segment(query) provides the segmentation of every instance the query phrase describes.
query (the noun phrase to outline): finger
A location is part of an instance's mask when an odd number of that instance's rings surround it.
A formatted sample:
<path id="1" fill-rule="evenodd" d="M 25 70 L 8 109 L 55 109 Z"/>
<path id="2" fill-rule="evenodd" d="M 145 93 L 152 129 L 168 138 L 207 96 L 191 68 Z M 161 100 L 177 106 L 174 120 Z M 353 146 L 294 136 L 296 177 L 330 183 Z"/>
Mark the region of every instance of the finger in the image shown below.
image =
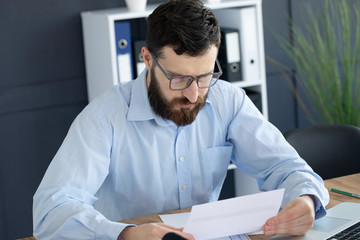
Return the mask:
<path id="1" fill-rule="evenodd" d="M 302 220 L 302 218 L 307 217 L 305 216 L 309 213 L 306 211 L 300 211 L 299 209 L 295 208 L 290 208 L 280 212 L 274 219 L 276 224 L 285 224 L 289 222 L 295 222 L 295 223 Z"/>
<path id="2" fill-rule="evenodd" d="M 288 204 L 280 211 L 278 215 L 269 219 L 264 226 L 264 234 L 268 235 L 277 234 L 285 234 L 300 235 L 304 234 L 308 230 L 312 228 L 314 220 L 314 215 L 312 207 L 306 204 L 304 204 L 303 200 L 296 200 Z"/>
<path id="3" fill-rule="evenodd" d="M 293 221 L 295 220 L 300 221 L 313 221 L 315 216 L 315 211 L 313 210 L 313 206 L 309 204 L 306 200 L 298 198 L 286 205 L 285 206 L 279 213 L 275 218 L 277 224 Z"/>
<path id="4" fill-rule="evenodd" d="M 266 225 L 274 226 L 278 226 L 280 228 L 286 228 L 293 227 L 299 225 L 306 225 L 310 224 L 314 221 L 314 217 L 310 212 L 306 211 L 299 211 L 295 209 L 289 209 L 291 210 L 284 211 L 280 213 L 276 216 L 272 218 L 269 219 L 266 223 Z"/>
<path id="5" fill-rule="evenodd" d="M 313 219 L 310 215 L 308 216 L 304 216 L 288 221 L 277 223 L 277 222 L 276 218 L 270 220 L 265 224 L 264 229 L 264 234 L 268 235 L 277 234 L 287 234 L 296 235 L 303 234 L 308 230 L 312 228 L 313 224 Z"/>
<path id="6" fill-rule="evenodd" d="M 179 228 L 171 226 L 172 225 L 168 225 L 164 223 L 159 223 L 157 224 L 165 228 L 171 229 L 177 231 L 182 231 L 183 228 Z"/>
<path id="7" fill-rule="evenodd" d="M 301 216 L 296 216 L 295 213 L 291 212 L 293 211 L 289 209 L 286 210 L 285 208 L 275 216 L 267 220 L 267 221 L 265 225 L 272 226 L 276 226 L 281 224 L 285 224 L 289 222 L 294 221 L 294 219 L 296 219 L 300 217 Z"/>

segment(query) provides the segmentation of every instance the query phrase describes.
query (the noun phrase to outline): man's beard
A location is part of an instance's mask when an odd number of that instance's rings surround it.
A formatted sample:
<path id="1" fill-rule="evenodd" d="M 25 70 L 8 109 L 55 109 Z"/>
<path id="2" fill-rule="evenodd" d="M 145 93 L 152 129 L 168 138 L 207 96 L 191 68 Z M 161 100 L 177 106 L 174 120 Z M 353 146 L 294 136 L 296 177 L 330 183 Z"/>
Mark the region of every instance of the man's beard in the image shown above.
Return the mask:
<path id="1" fill-rule="evenodd" d="M 175 98 L 169 102 L 165 98 L 160 88 L 154 73 L 154 68 L 152 68 L 150 72 L 150 83 L 148 91 L 148 96 L 150 104 L 154 112 L 163 118 L 173 121 L 177 126 L 184 126 L 190 124 L 195 120 L 198 113 L 205 103 L 208 95 L 208 93 L 203 97 L 199 97 L 192 108 L 193 109 L 188 109 L 182 108 L 179 110 L 174 109 L 176 105 L 181 104 L 187 105 L 192 103 L 185 97 Z"/>

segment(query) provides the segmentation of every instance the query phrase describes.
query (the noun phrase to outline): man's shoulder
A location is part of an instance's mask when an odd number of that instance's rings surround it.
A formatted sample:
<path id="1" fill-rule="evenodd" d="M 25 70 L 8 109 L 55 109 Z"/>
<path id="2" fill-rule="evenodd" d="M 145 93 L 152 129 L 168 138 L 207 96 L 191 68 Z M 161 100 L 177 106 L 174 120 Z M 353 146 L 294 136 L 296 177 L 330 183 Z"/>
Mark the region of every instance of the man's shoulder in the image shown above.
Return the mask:
<path id="1" fill-rule="evenodd" d="M 102 93 L 91 101 L 84 110 L 85 111 L 91 114 L 102 115 L 115 110 L 125 110 L 127 111 L 130 99 L 131 92 L 132 82 L 128 82 L 126 83 L 121 83 L 116 85 Z"/>
<path id="2" fill-rule="evenodd" d="M 219 80 L 211 89 L 209 93 L 209 98 L 212 99 L 216 100 L 223 99 L 225 100 L 231 98 L 231 99 L 238 98 L 243 98 L 245 94 L 244 90 L 242 88 L 238 87 L 231 83 L 223 80 Z"/>

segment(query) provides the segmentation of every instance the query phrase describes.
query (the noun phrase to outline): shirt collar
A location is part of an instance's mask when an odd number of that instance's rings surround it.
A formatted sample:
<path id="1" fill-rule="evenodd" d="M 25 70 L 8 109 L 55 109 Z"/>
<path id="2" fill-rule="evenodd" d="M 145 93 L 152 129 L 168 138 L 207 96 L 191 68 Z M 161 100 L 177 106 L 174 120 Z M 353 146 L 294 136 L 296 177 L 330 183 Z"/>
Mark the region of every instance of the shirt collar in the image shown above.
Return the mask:
<path id="1" fill-rule="evenodd" d="M 146 82 L 146 77 L 148 72 L 149 71 L 145 70 L 138 76 L 138 78 L 134 80 L 134 82 L 132 86 L 131 93 L 129 109 L 127 116 L 127 120 L 132 121 L 143 121 L 153 119 L 155 118 L 155 113 L 153 112 L 148 99 L 147 89 Z"/>

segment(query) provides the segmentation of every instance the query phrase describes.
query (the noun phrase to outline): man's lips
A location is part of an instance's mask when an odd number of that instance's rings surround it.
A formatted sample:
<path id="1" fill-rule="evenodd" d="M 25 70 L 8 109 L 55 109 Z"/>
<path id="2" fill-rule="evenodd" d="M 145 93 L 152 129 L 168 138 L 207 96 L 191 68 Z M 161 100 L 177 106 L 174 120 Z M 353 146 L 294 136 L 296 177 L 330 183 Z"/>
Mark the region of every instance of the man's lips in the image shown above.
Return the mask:
<path id="1" fill-rule="evenodd" d="M 189 104 L 179 104 L 177 105 L 181 108 L 187 109 L 191 108 L 196 104 L 191 103 Z"/>

